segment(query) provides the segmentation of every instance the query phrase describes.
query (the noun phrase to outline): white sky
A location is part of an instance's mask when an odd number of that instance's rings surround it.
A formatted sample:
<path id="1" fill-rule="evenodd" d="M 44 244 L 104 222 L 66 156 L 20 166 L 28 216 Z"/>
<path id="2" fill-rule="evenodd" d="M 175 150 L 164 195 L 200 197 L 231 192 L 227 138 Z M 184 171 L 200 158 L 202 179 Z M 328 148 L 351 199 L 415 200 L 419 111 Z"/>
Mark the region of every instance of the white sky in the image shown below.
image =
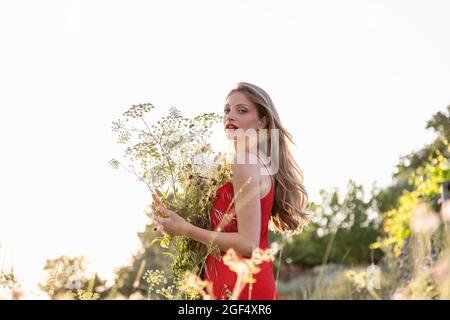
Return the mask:
<path id="1" fill-rule="evenodd" d="M 273 98 L 285 127 L 291 131 L 298 146 L 296 156 L 304 171 L 306 187 L 317 202 L 318 188 L 344 188 L 349 177 L 369 187 L 375 179 L 382 185 L 388 183 L 399 157 L 419 148 L 432 139 L 433 134 L 425 129 L 426 120 L 450 103 L 450 19 L 450 1 L 103 1 L 4 1 L 0 2 L 0 138 L 2 150 L 0 161 L 0 266 L 14 264 L 19 276 L 30 281 L 36 280 L 46 258 L 53 258 L 61 254 L 90 255 L 93 269 L 110 278 L 114 267 L 124 264 L 138 244 L 136 232 L 144 227 L 146 220 L 143 210 L 149 200 L 146 188 L 129 174 L 111 170 L 107 162 L 122 150 L 109 126 L 132 104 L 151 102 L 161 111 L 173 105 L 189 116 L 205 112 L 221 112 L 226 93 L 239 81 L 253 82 L 266 90 Z"/>

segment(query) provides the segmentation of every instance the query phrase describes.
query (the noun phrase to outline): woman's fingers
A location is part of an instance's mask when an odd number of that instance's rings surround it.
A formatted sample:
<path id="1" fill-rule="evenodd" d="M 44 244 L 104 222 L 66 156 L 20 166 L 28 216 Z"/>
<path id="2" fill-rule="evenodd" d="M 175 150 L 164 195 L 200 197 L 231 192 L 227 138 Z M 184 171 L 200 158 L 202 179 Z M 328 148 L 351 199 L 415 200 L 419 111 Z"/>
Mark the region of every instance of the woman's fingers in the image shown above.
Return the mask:
<path id="1" fill-rule="evenodd" d="M 162 206 L 160 206 L 157 208 L 159 212 L 163 213 L 163 217 L 167 217 L 166 218 L 170 216 L 171 215 L 171 211 L 168 209 Z"/>
<path id="2" fill-rule="evenodd" d="M 178 220 L 177 219 L 177 214 L 174 212 L 162 206 L 159 206 L 155 208 L 159 214 L 155 214 L 153 218 L 158 227 L 158 230 L 162 231 L 163 233 L 174 234 L 178 234 L 178 230 L 180 225 Z"/>
<path id="3" fill-rule="evenodd" d="M 169 218 L 159 216 L 155 216 L 154 219 L 157 222 L 161 224 L 163 224 L 169 220 Z"/>
<path id="4" fill-rule="evenodd" d="M 166 232 L 165 228 L 169 221 L 169 219 L 167 218 L 159 217 L 155 217 L 155 221 L 158 227 L 156 228 L 159 230 L 164 233 L 166 233 Z"/>
<path id="5" fill-rule="evenodd" d="M 155 220 L 156 228 L 155 226 L 154 231 L 160 230 L 160 231 L 164 232 L 164 228 L 161 223 L 160 223 L 156 221 Z"/>

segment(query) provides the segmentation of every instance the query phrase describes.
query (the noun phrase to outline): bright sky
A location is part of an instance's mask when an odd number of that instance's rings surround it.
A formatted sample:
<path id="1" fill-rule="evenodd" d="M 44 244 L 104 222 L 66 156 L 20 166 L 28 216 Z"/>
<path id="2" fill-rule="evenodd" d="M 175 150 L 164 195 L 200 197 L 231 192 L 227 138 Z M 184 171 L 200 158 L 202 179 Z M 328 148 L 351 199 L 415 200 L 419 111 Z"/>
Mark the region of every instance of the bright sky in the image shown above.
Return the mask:
<path id="1" fill-rule="evenodd" d="M 450 104 L 450 19 L 450 1 L 254 1 L 66 1 L 1 1 L 0 6 L 0 104 L 1 112 L 0 139 L 3 152 L 0 161 L 0 267 L 14 264 L 18 275 L 28 281 L 36 281 L 46 258 L 54 258 L 61 254 L 88 255 L 95 270 L 105 277 L 111 277 L 114 267 L 123 265 L 138 246 L 136 232 L 144 227 L 146 220 L 143 211 L 149 200 L 146 188 L 128 173 L 113 171 L 107 162 L 119 155 L 122 149 L 110 129 L 111 124 L 132 104 L 151 102 L 162 112 L 175 105 L 187 116 L 208 112 L 221 113 L 226 93 L 239 81 L 252 82 L 264 88 L 274 100 L 284 125 L 293 135 L 298 147 L 295 154 L 304 171 L 306 187 L 316 202 L 319 188 L 344 188 L 349 177 L 369 187 L 375 179 L 382 185 L 388 183 L 399 157 L 419 148 L 432 139 L 433 134 L 425 129 L 426 121 L 436 112 Z"/>

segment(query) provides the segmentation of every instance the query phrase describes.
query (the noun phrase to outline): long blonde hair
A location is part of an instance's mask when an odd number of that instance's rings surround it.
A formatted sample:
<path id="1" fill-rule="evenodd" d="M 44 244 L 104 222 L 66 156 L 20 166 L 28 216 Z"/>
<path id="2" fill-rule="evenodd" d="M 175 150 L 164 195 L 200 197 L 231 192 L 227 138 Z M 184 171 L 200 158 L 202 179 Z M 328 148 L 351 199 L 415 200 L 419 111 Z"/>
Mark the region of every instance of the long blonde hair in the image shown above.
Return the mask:
<path id="1" fill-rule="evenodd" d="M 278 171 L 274 174 L 275 188 L 275 196 L 270 223 L 271 230 L 289 233 L 291 234 L 300 232 L 309 219 L 307 214 L 304 210 L 308 203 L 308 196 L 303 183 L 304 176 L 302 171 L 292 155 L 288 144 L 288 140 L 295 145 L 291 134 L 282 126 L 279 115 L 271 98 L 263 89 L 253 84 L 245 82 L 240 82 L 227 94 L 226 99 L 234 92 L 241 92 L 251 101 L 256 105 L 259 118 L 267 116 L 267 130 L 275 129 L 279 129 L 279 160 Z M 268 138 L 268 152 L 267 156 L 272 157 L 270 154 L 271 146 L 271 136 L 269 133 Z"/>

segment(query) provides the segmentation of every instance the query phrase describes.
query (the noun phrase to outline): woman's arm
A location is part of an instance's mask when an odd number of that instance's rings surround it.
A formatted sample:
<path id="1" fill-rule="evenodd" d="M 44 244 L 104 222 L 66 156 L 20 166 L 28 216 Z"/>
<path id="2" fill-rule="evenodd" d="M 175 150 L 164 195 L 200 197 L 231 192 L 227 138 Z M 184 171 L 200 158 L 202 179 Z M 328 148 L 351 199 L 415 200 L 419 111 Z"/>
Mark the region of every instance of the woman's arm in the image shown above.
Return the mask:
<path id="1" fill-rule="evenodd" d="M 237 232 L 228 232 L 210 231 L 190 224 L 190 225 L 185 235 L 197 241 L 208 245 L 212 242 L 217 244 L 220 250 L 225 252 L 230 248 L 232 248 L 239 254 L 243 256 L 249 257 L 252 255 L 253 249 L 259 246 L 259 241 L 257 244 L 249 242 L 241 233 Z"/>
<path id="2" fill-rule="evenodd" d="M 171 235 L 183 235 L 205 244 L 209 244 L 211 241 L 217 244 L 221 251 L 225 251 L 232 247 L 239 254 L 243 256 L 251 256 L 254 248 L 259 247 L 261 223 L 261 213 L 259 183 L 260 183 L 260 170 L 257 164 L 232 164 L 233 178 L 233 185 L 235 196 L 235 207 L 238 230 L 237 232 L 227 232 L 211 231 L 197 227 L 187 222 L 173 211 L 163 208 L 162 211 L 166 214 L 167 218 L 155 217 L 156 222 L 158 223 L 163 231 Z"/>

